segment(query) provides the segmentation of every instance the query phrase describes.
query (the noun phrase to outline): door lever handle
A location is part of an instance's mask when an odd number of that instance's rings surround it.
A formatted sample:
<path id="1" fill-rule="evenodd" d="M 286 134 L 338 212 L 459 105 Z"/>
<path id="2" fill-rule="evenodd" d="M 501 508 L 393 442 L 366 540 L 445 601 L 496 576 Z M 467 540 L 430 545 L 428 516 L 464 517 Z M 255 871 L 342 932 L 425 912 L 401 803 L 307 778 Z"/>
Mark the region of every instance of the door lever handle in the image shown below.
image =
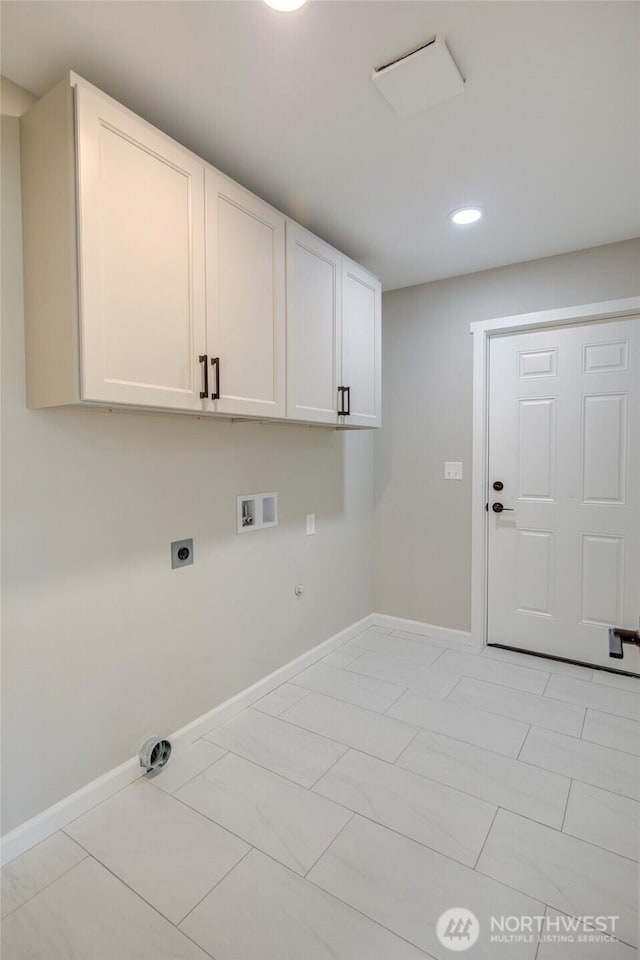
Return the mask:
<path id="1" fill-rule="evenodd" d="M 515 512 L 513 508 L 508 508 L 504 507 L 502 503 L 498 502 L 494 502 L 492 505 L 493 512 L 498 514 L 504 512 Z"/>
<path id="2" fill-rule="evenodd" d="M 617 659 L 623 659 L 623 643 L 632 643 L 640 646 L 640 630 L 636 631 L 613 627 L 608 630 L 609 642 L 609 657 Z"/>

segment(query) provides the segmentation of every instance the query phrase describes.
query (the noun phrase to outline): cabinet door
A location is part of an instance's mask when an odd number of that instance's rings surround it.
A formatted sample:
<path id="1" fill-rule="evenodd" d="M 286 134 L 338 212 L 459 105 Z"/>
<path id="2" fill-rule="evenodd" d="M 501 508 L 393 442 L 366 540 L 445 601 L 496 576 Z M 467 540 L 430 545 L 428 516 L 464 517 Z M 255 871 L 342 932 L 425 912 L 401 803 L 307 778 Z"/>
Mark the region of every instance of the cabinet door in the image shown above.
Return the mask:
<path id="1" fill-rule="evenodd" d="M 204 164 L 124 109 L 79 84 L 77 88 L 77 116 L 81 397 L 88 400 L 180 409 L 206 409 L 200 397 L 202 370 L 197 356 L 205 351 L 204 256 Z"/>
<path id="2" fill-rule="evenodd" d="M 218 361 L 210 379 L 211 392 L 219 395 L 212 405 L 216 412 L 270 418 L 285 417 L 285 273 L 284 260 L 285 226 L 284 216 L 250 193 L 208 167 L 205 180 L 206 210 L 207 338 L 209 353 Z"/>
<path id="3" fill-rule="evenodd" d="M 287 416 L 292 419 L 333 424 L 338 423 L 338 394 L 341 346 L 341 318 L 342 256 L 333 248 L 294 223 L 287 222 Z"/>
<path id="4" fill-rule="evenodd" d="M 381 283 L 372 275 L 351 261 L 343 259 L 342 305 L 342 385 L 348 389 L 345 400 L 345 409 L 350 409 L 350 415 L 339 418 L 344 425 L 375 427 L 381 425 Z"/>

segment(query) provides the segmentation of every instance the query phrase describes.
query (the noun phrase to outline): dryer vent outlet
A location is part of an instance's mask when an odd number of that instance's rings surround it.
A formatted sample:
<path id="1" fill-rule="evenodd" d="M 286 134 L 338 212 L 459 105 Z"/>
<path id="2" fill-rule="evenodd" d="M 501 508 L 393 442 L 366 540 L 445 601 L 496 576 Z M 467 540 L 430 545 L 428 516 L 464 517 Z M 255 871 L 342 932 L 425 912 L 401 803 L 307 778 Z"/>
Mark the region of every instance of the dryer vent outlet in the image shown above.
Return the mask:
<path id="1" fill-rule="evenodd" d="M 166 765 L 170 757 L 172 749 L 170 740 L 152 737 L 143 744 L 140 751 L 140 765 L 148 772 L 158 771 Z"/>

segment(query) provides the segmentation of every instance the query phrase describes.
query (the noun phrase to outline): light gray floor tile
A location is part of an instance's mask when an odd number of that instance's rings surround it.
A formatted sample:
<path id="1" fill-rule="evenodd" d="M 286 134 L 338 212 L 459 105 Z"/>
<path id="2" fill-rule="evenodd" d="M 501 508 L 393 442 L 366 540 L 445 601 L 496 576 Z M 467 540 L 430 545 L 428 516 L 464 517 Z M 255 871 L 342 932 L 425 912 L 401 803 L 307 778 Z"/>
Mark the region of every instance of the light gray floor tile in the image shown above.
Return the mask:
<path id="1" fill-rule="evenodd" d="M 593 682 L 599 684 L 640 694 L 640 678 L 636 677 L 629 677 L 622 675 L 599 670 L 593 670 Z"/>
<path id="2" fill-rule="evenodd" d="M 87 856 L 86 852 L 62 832 L 57 832 L 3 867 L 1 871 L 1 900 L 3 917 L 11 911 L 25 902 L 77 864 Z"/>
<path id="3" fill-rule="evenodd" d="M 414 689 L 433 697 L 442 698 L 446 697 L 458 680 L 458 676 L 448 673 L 436 672 L 437 666 L 431 667 L 390 656 L 367 651 L 363 653 L 345 668 L 346 670 L 389 681 L 400 686 Z"/>
<path id="4" fill-rule="evenodd" d="M 93 859 L 87 858 L 15 911 L 2 922 L 2 960 L 207 960 L 206 955 L 191 941 Z"/>
<path id="5" fill-rule="evenodd" d="M 345 670 L 317 663 L 295 676 L 294 681 L 297 686 L 343 700 L 373 711 L 382 713 L 405 692 L 405 687 Z"/>
<path id="6" fill-rule="evenodd" d="M 253 709 L 277 717 L 289 707 L 307 695 L 308 691 L 290 683 L 285 683 L 280 686 L 256 702 L 252 705 Z"/>
<path id="7" fill-rule="evenodd" d="M 421 960 L 424 956 L 420 951 L 300 877 L 256 851 L 252 851 L 196 908 L 180 927 L 219 960 Z"/>
<path id="8" fill-rule="evenodd" d="M 308 697 L 291 707 L 282 715 L 282 719 L 377 757 L 392 761 L 396 759 L 416 733 L 416 729 L 398 720 L 319 694 L 311 693 Z"/>
<path id="9" fill-rule="evenodd" d="M 398 765 L 504 808 L 558 828 L 562 825 L 571 780 L 567 778 L 485 749 L 429 731 L 423 731 L 413 741 L 397 761 Z M 333 776 L 333 769 L 327 776 Z"/>
<path id="10" fill-rule="evenodd" d="M 616 716 L 587 709 L 586 719 L 582 735 L 583 739 L 640 756 L 640 723 Z"/>
<path id="11" fill-rule="evenodd" d="M 488 659 L 479 655 L 462 653 L 449 650 L 444 652 L 436 665 L 436 669 L 449 672 L 459 677 L 467 677 L 485 681 L 533 694 L 541 694 L 545 687 L 549 674 L 539 670 Z"/>
<path id="12" fill-rule="evenodd" d="M 486 646 L 481 654 L 483 658 L 490 659 L 522 666 L 548 673 L 568 676 L 587 681 L 591 680 L 594 673 L 592 669 L 578 665 L 535 656 L 517 651 L 503 649 L 498 647 Z"/>
<path id="13" fill-rule="evenodd" d="M 357 647 L 351 648 L 345 645 L 325 657 L 319 662 L 331 667 L 344 668 L 350 664 L 361 655 L 362 649 Z"/>
<path id="14" fill-rule="evenodd" d="M 604 934 L 580 922 L 575 918 L 570 918 L 548 907 L 546 913 L 550 923 L 548 930 L 549 941 L 541 942 L 536 960 L 637 960 L 637 954 L 635 949 L 617 940 L 610 942 L 604 939 L 609 934 Z M 569 942 L 568 937 L 573 938 Z"/>
<path id="15" fill-rule="evenodd" d="M 228 754 L 221 761 L 191 781 L 176 794 L 177 798 L 287 866 L 304 875 L 350 818 L 351 812 L 281 777 L 232 754 Z"/>
<path id="16" fill-rule="evenodd" d="M 168 793 L 172 794 L 193 777 L 224 756 L 225 750 L 207 741 L 200 739 L 172 754 L 170 760 L 166 766 L 156 773 L 147 775 L 145 779 L 152 784 Z"/>
<path id="17" fill-rule="evenodd" d="M 442 655 L 444 649 L 429 644 L 427 639 L 409 638 L 395 634 L 387 635 L 380 634 L 375 631 L 366 631 L 351 642 L 354 647 L 365 649 L 372 652 L 395 657 L 428 666 Z"/>
<path id="18" fill-rule="evenodd" d="M 519 752 L 529 728 L 527 724 L 516 721 L 509 721 L 490 713 L 455 703 L 450 700 L 435 700 L 410 691 L 389 709 L 387 716 L 393 716 L 424 728 L 448 735 L 454 738 L 510 756 L 515 757 Z"/>
<path id="19" fill-rule="evenodd" d="M 534 728 L 530 731 L 520 755 L 521 760 L 631 798 L 640 800 L 640 762 L 636 757 L 619 751 L 551 731 Z"/>
<path id="20" fill-rule="evenodd" d="M 463 863 L 473 866 L 477 859 L 496 812 L 495 806 L 385 762 L 354 751 L 350 751 L 314 786 L 314 791 Z"/>
<path id="21" fill-rule="evenodd" d="M 563 830 L 567 833 L 618 854 L 636 860 L 640 860 L 640 803 L 636 801 L 575 780 L 572 785 Z"/>
<path id="22" fill-rule="evenodd" d="M 406 630 L 394 630 L 392 635 L 404 638 L 418 640 L 446 649 L 456 649 L 462 652 L 474 654 L 478 652 L 471 644 L 470 638 L 459 638 L 453 635 L 446 638 L 430 636 L 426 634 L 414 632 Z"/>
<path id="23" fill-rule="evenodd" d="M 449 960 L 452 951 L 440 944 L 436 934 L 437 919 L 446 910 L 455 906 L 465 906 L 479 919 L 481 934 L 471 953 L 475 960 L 497 960 L 496 946 L 489 941 L 489 918 L 498 910 L 506 915 L 541 914 L 544 908 L 542 904 L 503 885 L 488 879 L 477 872 L 375 823 L 356 816 L 342 832 L 308 875 L 313 882 L 440 960 Z M 533 960 L 536 944 L 518 943 L 509 948 L 508 960 Z"/>
<path id="24" fill-rule="evenodd" d="M 616 688 L 599 683 L 587 682 L 565 677 L 553 676 L 550 681 L 545 691 L 545 696 L 557 700 L 575 704 L 630 719 L 640 720 L 640 694 Z"/>
<path id="25" fill-rule="evenodd" d="M 637 939 L 638 877 L 637 864 L 600 848 L 504 810 L 499 811 L 477 866 L 477 870 L 573 916 L 619 915 L 619 937 L 625 942 L 635 945 Z"/>
<path id="26" fill-rule="evenodd" d="M 207 734 L 206 739 L 216 743 L 303 786 L 310 786 L 345 752 L 346 747 L 280 719 L 249 709 Z"/>
<path id="27" fill-rule="evenodd" d="M 491 713 L 578 737 L 581 732 L 586 712 L 583 707 L 572 704 L 549 700 L 544 697 L 475 679 L 462 678 L 448 698 L 454 702 Z"/>
<path id="28" fill-rule="evenodd" d="M 244 842 L 162 791 L 143 781 L 138 781 L 70 824 L 65 830 L 98 860 L 171 921 L 177 924 L 249 849 Z"/>

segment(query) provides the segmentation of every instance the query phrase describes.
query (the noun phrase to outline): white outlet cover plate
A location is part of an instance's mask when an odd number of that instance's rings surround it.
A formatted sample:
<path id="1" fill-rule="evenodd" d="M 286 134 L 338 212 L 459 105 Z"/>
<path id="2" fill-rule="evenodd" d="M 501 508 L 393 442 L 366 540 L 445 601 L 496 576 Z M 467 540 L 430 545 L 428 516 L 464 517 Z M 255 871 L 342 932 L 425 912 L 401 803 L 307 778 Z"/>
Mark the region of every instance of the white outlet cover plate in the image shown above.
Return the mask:
<path id="1" fill-rule="evenodd" d="M 459 461 L 447 461 L 444 465 L 444 478 L 450 480 L 462 480 L 463 468 L 463 463 Z"/>
<path id="2" fill-rule="evenodd" d="M 306 515 L 306 535 L 315 535 L 315 513 L 310 514 Z"/>

